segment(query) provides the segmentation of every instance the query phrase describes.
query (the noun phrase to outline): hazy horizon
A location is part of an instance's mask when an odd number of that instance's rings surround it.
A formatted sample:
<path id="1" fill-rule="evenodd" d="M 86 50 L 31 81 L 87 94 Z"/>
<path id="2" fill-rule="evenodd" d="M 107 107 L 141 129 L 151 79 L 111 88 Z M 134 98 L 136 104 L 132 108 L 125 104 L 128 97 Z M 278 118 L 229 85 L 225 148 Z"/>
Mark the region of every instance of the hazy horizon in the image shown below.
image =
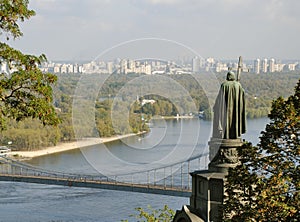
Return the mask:
<path id="1" fill-rule="evenodd" d="M 125 57 L 134 51 L 134 56 L 139 56 L 139 49 L 143 56 L 154 51 L 156 56 L 163 54 L 162 58 L 175 56 L 173 48 L 185 47 L 184 52 L 179 52 L 175 58 L 187 56 L 191 52 L 204 58 L 211 57 L 222 59 L 236 60 L 240 54 L 246 60 L 257 58 L 300 59 L 299 43 L 298 38 L 300 30 L 300 15 L 297 11 L 300 7 L 300 1 L 268 0 L 264 1 L 252 0 L 241 1 L 237 0 L 128 0 L 121 1 L 111 0 L 98 1 L 94 0 L 80 1 L 76 0 L 31 0 L 29 7 L 37 12 L 35 16 L 21 24 L 24 36 L 14 41 L 10 40 L 8 43 L 27 53 L 34 54 L 45 53 L 49 60 L 64 60 L 73 61 L 92 60 L 112 48 L 115 50 L 113 54 L 118 57 Z M 116 51 L 116 46 L 136 41 L 153 39 L 152 43 L 143 44 L 141 49 L 131 46 L 130 50 Z M 168 44 L 172 42 L 173 46 L 163 50 L 158 42 L 158 40 Z"/>

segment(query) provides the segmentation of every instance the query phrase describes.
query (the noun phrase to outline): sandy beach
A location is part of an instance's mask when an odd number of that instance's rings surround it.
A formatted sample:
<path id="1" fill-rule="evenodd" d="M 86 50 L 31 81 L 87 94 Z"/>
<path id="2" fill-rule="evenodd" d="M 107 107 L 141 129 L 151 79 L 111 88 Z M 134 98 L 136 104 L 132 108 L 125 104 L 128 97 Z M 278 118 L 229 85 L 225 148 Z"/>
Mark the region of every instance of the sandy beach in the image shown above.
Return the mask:
<path id="1" fill-rule="evenodd" d="M 129 137 L 136 135 L 137 134 L 127 134 L 125 135 L 120 135 L 111 137 L 101 138 L 85 138 L 77 141 L 65 143 L 59 143 L 58 145 L 50 147 L 45 148 L 40 150 L 30 151 L 14 151 L 9 154 L 13 157 L 16 156 L 19 158 L 31 158 L 46 155 L 62 152 L 74 149 L 77 149 L 97 144 L 113 141 L 124 138 Z"/>

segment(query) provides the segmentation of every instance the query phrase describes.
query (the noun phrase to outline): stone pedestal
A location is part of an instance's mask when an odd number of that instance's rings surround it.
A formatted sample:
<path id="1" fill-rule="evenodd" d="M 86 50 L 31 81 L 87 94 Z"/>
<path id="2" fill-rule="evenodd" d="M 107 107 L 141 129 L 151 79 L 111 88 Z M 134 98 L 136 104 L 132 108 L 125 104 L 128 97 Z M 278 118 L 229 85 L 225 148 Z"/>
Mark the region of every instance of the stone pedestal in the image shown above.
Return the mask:
<path id="1" fill-rule="evenodd" d="M 228 173 L 228 169 L 236 166 L 239 162 L 237 148 L 242 146 L 242 139 L 221 139 L 211 138 L 209 143 L 210 153 L 210 161 L 209 165 L 208 170 L 200 171 L 196 171 L 191 173 L 192 179 L 192 195 L 190 199 L 190 205 L 192 208 L 201 210 L 203 217 L 204 221 L 220 221 L 220 211 L 223 204 L 224 189 L 226 180 L 226 176 Z"/>
<path id="2" fill-rule="evenodd" d="M 176 215 L 173 222 L 190 222 L 203 221 L 207 222 L 211 221 L 216 222 L 221 221 L 221 213 L 224 197 L 226 178 L 229 168 L 234 168 L 239 162 L 238 153 L 237 149 L 242 146 L 243 143 L 241 139 L 224 139 L 213 138 L 209 141 L 210 159 L 208 170 L 196 171 L 191 173 L 192 179 L 192 194 L 190 198 L 190 205 L 188 209 L 195 213 L 191 217 L 185 210 L 177 211 Z"/>
<path id="3" fill-rule="evenodd" d="M 192 195 L 190 198 L 190 205 L 192 208 L 201 210 L 203 217 L 204 221 L 219 221 L 218 218 L 220 214 L 220 208 L 223 204 L 224 186 L 226 173 L 211 172 L 207 170 L 208 171 L 196 171 L 191 173 L 192 177 Z"/>
<path id="4" fill-rule="evenodd" d="M 200 212 L 196 210 L 190 206 L 188 206 L 184 205 L 181 210 L 177 210 L 173 220 L 173 222 L 204 222 L 206 221 L 202 219 L 201 212 Z"/>
<path id="5" fill-rule="evenodd" d="M 239 160 L 238 153 L 237 149 L 242 146 L 243 143 L 241 139 L 221 139 L 211 138 L 211 139 L 208 144 L 209 144 L 210 156 L 210 162 L 208 168 L 208 170 L 212 172 L 216 172 L 227 173 L 229 168 L 233 168 L 238 164 Z"/>

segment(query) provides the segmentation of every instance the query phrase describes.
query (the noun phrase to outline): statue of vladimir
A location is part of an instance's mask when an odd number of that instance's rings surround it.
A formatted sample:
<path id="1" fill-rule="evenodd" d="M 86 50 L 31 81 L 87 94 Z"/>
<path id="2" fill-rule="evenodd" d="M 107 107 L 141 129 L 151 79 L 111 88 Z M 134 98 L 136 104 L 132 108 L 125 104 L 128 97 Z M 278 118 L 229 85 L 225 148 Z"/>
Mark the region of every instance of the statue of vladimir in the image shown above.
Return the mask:
<path id="1" fill-rule="evenodd" d="M 246 126 L 245 103 L 245 95 L 244 90 L 239 82 L 235 80 L 235 75 L 231 70 L 227 74 L 226 82 L 222 83 L 213 109 L 214 113 L 213 128 L 213 137 L 223 139 L 236 139 L 240 138 L 242 133 L 243 135 L 246 131 Z"/>

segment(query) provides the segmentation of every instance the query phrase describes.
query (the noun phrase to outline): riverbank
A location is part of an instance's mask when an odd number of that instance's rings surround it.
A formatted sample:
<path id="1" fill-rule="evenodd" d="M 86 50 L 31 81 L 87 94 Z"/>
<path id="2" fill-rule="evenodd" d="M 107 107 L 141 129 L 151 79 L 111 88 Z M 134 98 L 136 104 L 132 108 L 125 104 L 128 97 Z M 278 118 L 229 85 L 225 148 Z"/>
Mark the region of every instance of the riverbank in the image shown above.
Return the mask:
<path id="1" fill-rule="evenodd" d="M 186 119 L 199 118 L 198 116 L 190 115 L 187 115 L 183 116 L 166 116 L 152 117 L 152 119 Z"/>
<path id="2" fill-rule="evenodd" d="M 21 159 L 27 159 L 57 153 L 64 152 L 70 150 L 77 149 L 81 148 L 98 144 L 105 143 L 129 137 L 136 135 L 138 134 L 133 134 L 120 135 L 111 137 L 99 138 L 85 138 L 77 141 L 64 143 L 59 143 L 58 145 L 44 148 L 44 149 L 32 151 L 14 151 L 9 154 L 11 157 Z"/>

